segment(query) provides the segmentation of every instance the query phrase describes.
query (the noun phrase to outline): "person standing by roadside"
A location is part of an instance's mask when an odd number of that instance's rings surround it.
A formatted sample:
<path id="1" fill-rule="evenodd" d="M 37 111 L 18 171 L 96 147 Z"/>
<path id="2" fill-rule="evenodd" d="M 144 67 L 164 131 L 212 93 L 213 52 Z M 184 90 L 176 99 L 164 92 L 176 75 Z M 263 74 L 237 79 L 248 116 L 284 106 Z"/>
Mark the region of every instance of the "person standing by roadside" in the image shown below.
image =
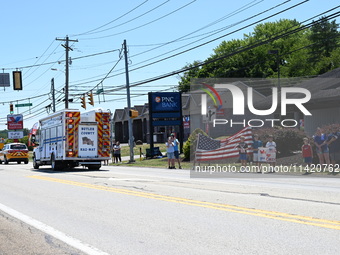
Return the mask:
<path id="1" fill-rule="evenodd" d="M 245 142 L 245 137 L 241 135 L 239 145 L 238 143 L 237 147 L 239 151 L 239 157 L 241 164 L 241 166 L 240 171 L 242 172 L 246 171 L 247 163 L 247 150 L 248 146 Z"/>
<path id="2" fill-rule="evenodd" d="M 116 143 L 115 139 L 113 139 L 111 143 L 111 149 L 110 147 L 111 153 L 112 163 L 115 163 L 114 151 L 114 147 Z"/>
<path id="3" fill-rule="evenodd" d="M 333 166 L 338 162 L 340 161 L 340 135 L 339 128 L 337 127 L 333 127 L 332 132 L 328 137 L 327 139 L 327 143 L 329 150 L 329 154 L 331 163 Z"/>
<path id="4" fill-rule="evenodd" d="M 176 138 L 174 133 L 171 133 L 171 135 L 174 145 L 174 154 L 175 160 L 177 160 L 179 167 L 179 169 L 182 169 L 180 161 L 179 150 L 179 146 L 178 148 L 179 142 L 177 138 Z"/>
<path id="5" fill-rule="evenodd" d="M 268 142 L 266 144 L 266 148 L 268 148 L 267 153 L 267 154 L 271 156 L 268 157 L 270 165 L 273 169 L 269 172 L 275 172 L 274 170 L 276 163 L 276 152 L 277 152 L 276 148 L 276 144 L 273 140 L 273 135 L 269 135 L 268 140 Z"/>
<path id="6" fill-rule="evenodd" d="M 121 162 L 121 148 L 120 143 L 121 142 L 117 141 L 113 148 L 114 151 L 114 155 L 115 163 Z"/>
<path id="7" fill-rule="evenodd" d="M 304 163 L 309 167 L 311 165 L 313 157 L 313 152 L 312 147 L 309 142 L 309 140 L 306 136 L 304 139 L 303 137 L 303 143 L 304 143 L 301 148 L 302 152 L 302 156 L 304 159 Z M 309 173 L 307 170 L 305 174 L 307 174 Z"/>
<path id="8" fill-rule="evenodd" d="M 169 169 L 175 169 L 174 160 L 174 144 L 172 138 L 173 137 L 168 137 L 168 141 L 166 143 L 167 150 L 168 166 Z"/>
<path id="9" fill-rule="evenodd" d="M 327 142 L 327 138 L 326 134 L 323 134 L 321 128 L 317 128 L 316 134 L 313 137 L 316 147 L 316 151 L 318 156 L 320 165 L 326 164 L 329 165 L 330 163 L 329 154 L 329 150 Z"/>
<path id="10" fill-rule="evenodd" d="M 259 140 L 259 136 L 256 134 L 254 134 L 253 139 L 252 149 L 253 151 L 253 161 L 257 166 L 258 169 L 256 170 L 259 172 L 261 172 L 260 164 L 261 164 L 259 160 L 259 154 L 258 152 L 260 147 L 264 146 L 263 145 L 261 140 Z"/>

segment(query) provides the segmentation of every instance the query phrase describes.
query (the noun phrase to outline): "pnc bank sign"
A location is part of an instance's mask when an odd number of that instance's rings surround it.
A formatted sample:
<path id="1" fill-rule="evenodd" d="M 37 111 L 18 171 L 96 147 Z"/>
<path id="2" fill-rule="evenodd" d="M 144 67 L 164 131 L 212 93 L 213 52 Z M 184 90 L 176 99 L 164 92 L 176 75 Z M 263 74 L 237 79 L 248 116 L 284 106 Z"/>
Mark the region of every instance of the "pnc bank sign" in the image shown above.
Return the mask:
<path id="1" fill-rule="evenodd" d="M 272 102 L 269 109 L 257 109 L 254 107 L 253 94 L 253 88 L 249 87 L 247 89 L 247 96 L 246 98 L 241 89 L 235 85 L 229 84 L 216 84 L 214 89 L 225 89 L 231 92 L 233 100 L 233 108 L 232 106 L 233 115 L 245 115 L 246 106 L 252 114 L 259 116 L 267 116 L 273 114 L 277 109 L 279 104 L 278 100 L 279 94 L 277 88 L 272 88 Z M 287 105 L 295 105 L 304 115 L 308 116 L 312 115 L 304 105 L 306 103 L 311 99 L 311 95 L 310 91 L 304 88 L 292 87 L 281 88 L 280 113 L 282 117 L 287 116 Z M 267 122 L 271 123 L 271 126 L 277 125 L 279 121 L 282 127 L 295 127 L 298 125 L 298 121 L 294 119 L 261 119 L 253 119 L 240 121 L 236 122 L 231 119 L 213 119 L 213 126 L 220 125 L 224 125 L 228 124 L 232 127 L 234 125 L 239 125 L 255 127 L 262 127 Z M 201 94 L 201 115 L 207 115 L 207 94 Z M 289 98 L 289 94 L 300 94 L 300 98 Z"/>
<path id="2" fill-rule="evenodd" d="M 155 93 L 151 93 L 151 97 L 152 111 L 155 112 L 170 112 L 179 111 L 181 110 L 181 106 L 180 101 L 181 103 L 180 97 L 180 93 L 176 92 L 157 92 Z"/>
<path id="3" fill-rule="evenodd" d="M 160 103 L 163 109 L 164 108 L 175 108 L 173 107 L 177 108 L 178 107 L 178 103 L 173 96 L 168 97 L 170 96 L 164 97 L 165 96 L 161 97 L 155 97 L 155 101 L 156 103 Z"/>

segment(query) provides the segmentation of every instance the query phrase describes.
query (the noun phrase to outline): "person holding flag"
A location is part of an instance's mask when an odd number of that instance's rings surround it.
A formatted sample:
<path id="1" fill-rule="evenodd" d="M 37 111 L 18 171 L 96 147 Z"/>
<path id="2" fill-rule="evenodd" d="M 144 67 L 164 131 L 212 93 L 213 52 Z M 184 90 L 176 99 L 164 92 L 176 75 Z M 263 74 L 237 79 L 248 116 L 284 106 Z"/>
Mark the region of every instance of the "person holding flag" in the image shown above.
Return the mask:
<path id="1" fill-rule="evenodd" d="M 239 152 L 239 158 L 241 162 L 241 166 L 240 171 L 243 172 L 246 170 L 247 162 L 247 150 L 248 146 L 246 142 L 245 144 L 245 137 L 243 136 L 240 137 L 240 141 L 239 143 L 236 147 L 238 148 Z"/>

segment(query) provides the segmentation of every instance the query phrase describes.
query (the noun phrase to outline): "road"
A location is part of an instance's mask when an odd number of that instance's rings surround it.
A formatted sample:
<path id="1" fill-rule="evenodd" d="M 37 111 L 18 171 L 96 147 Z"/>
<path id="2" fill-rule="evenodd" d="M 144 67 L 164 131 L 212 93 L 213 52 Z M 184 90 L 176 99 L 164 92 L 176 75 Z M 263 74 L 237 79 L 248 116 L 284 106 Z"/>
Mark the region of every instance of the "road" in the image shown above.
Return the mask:
<path id="1" fill-rule="evenodd" d="M 307 178 L 235 178 L 231 179 L 191 178 L 187 170 L 175 170 L 112 166 L 103 166 L 100 171 L 87 171 L 80 168 L 72 171 L 51 172 L 49 167 L 34 170 L 30 165 L 21 164 L 0 165 L 0 254 L 169 254 L 340 254 L 340 185 L 339 178 L 320 178 L 311 176 Z"/>

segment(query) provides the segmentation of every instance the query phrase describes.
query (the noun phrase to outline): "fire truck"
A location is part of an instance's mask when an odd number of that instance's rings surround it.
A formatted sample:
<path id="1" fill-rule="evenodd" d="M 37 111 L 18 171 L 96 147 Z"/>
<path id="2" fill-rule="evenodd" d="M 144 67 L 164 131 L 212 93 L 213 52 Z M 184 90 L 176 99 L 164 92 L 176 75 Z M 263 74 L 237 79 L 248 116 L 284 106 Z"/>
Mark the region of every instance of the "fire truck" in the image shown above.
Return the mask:
<path id="1" fill-rule="evenodd" d="M 101 162 L 110 159 L 110 150 L 111 146 L 110 141 L 110 121 L 111 115 L 110 111 L 105 111 L 101 109 L 97 109 L 82 113 L 78 110 L 66 109 L 49 115 L 39 121 L 39 127 L 35 135 L 32 135 L 31 140 L 36 146 L 33 151 L 33 168 L 38 170 L 40 166 L 47 165 L 51 165 L 53 170 L 60 170 L 64 168 L 72 168 L 80 165 L 92 170 L 99 170 L 101 166 Z"/>

